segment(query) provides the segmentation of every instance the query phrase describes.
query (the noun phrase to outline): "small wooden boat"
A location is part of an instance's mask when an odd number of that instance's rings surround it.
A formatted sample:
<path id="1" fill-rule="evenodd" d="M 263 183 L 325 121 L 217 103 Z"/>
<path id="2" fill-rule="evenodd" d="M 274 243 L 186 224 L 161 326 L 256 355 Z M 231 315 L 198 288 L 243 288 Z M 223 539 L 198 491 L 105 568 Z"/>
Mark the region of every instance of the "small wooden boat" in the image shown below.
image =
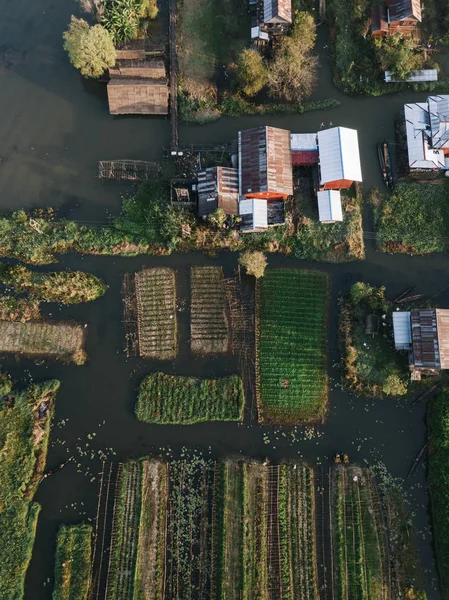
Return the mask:
<path id="1" fill-rule="evenodd" d="M 393 178 L 390 151 L 388 144 L 385 140 L 384 142 L 377 145 L 379 163 L 381 170 L 382 175 L 384 182 L 387 187 L 392 188 L 393 186 Z"/>

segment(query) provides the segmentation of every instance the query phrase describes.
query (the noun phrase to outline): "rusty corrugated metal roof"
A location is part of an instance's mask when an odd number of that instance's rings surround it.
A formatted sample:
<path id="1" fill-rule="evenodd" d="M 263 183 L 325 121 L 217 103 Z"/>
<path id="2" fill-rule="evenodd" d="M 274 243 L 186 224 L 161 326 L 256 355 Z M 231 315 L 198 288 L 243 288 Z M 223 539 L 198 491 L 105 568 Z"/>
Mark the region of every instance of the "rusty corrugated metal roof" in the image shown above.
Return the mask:
<path id="1" fill-rule="evenodd" d="M 219 207 L 223 209 L 227 214 L 238 215 L 238 173 L 237 169 L 225 167 L 212 167 L 203 170 L 198 173 L 198 211 L 200 216 L 204 216 L 211 213 Z"/>
<path id="2" fill-rule="evenodd" d="M 259 127 L 239 132 L 239 190 L 241 195 L 262 193 L 267 192 L 288 196 L 293 194 L 292 161 L 290 131 L 271 127 Z"/>
<path id="3" fill-rule="evenodd" d="M 449 369 L 449 309 L 436 309 L 437 328 L 438 338 L 438 342 L 440 359 L 441 369 Z"/>
<path id="4" fill-rule="evenodd" d="M 420 0 L 387 0 L 387 6 L 389 10 L 390 21 L 399 21 L 413 19 L 415 19 L 420 22 L 422 18 L 421 13 L 421 4 Z"/>
<path id="5" fill-rule="evenodd" d="M 411 313 L 412 340 L 413 352 L 413 360 L 415 369 L 419 370 L 426 369 L 440 370 L 440 358 L 438 342 L 436 309 L 413 309 Z"/>
<path id="6" fill-rule="evenodd" d="M 283 22 L 292 23 L 292 5 L 291 0 L 262 0 L 263 5 L 262 9 L 263 18 L 262 22 L 267 23 L 279 23 Z"/>

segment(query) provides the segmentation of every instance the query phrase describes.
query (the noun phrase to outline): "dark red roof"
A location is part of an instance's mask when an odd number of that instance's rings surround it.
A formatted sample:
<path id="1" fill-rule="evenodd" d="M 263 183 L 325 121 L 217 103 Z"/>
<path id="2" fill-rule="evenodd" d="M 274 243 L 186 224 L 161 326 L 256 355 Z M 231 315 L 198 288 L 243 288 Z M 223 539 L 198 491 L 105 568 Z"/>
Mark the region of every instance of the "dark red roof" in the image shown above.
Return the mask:
<path id="1" fill-rule="evenodd" d="M 292 150 L 292 164 L 295 166 L 305 166 L 318 164 L 318 150 Z"/>

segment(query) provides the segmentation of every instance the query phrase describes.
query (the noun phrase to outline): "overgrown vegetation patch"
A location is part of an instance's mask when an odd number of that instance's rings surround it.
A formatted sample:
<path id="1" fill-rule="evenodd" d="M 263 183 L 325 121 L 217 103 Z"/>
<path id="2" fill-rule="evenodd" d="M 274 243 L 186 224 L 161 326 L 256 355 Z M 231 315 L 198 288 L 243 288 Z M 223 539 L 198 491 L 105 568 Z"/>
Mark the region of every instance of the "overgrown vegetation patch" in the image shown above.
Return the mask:
<path id="1" fill-rule="evenodd" d="M 80 365 L 86 361 L 87 357 L 84 349 L 85 337 L 85 330 L 82 326 L 63 323 L 37 322 L 28 323 L 0 321 L 0 354 L 13 354 L 34 357 L 48 357 L 60 359 Z"/>
<path id="2" fill-rule="evenodd" d="M 449 183 L 444 180 L 436 180 L 425 183 L 401 182 L 397 185 L 392 193 L 381 196 L 377 194 L 373 194 L 378 245 L 380 250 L 393 253 L 422 254 L 447 250 L 447 233 L 449 229 Z"/>
<path id="3" fill-rule="evenodd" d="M 45 467 L 55 396 L 60 384 L 54 379 L 41 384 L 34 384 L 19 392 L 15 391 L 7 378 L 2 377 L 2 397 L 0 403 L 0 451 L 1 455 L 0 468 L 0 600 L 19 599 L 23 597 L 24 591 L 25 576 L 31 557 L 40 506 L 33 499 L 35 493 Z"/>
<path id="4" fill-rule="evenodd" d="M 84 524 L 70 526 L 64 525 L 58 530 L 55 563 L 55 581 L 52 600 L 87 600 L 90 586 L 92 545 L 92 526 Z"/>
<path id="5" fill-rule="evenodd" d="M 339 329 L 341 340 L 341 347 L 344 385 L 357 394 L 374 397 L 389 396 L 404 396 L 407 392 L 409 383 L 407 358 L 405 353 L 401 354 L 395 350 L 391 323 L 392 304 L 385 297 L 385 287 L 377 288 L 363 282 L 359 282 L 353 285 L 349 293 L 341 302 Z M 373 329 L 373 333 L 367 333 L 367 324 Z M 385 315 L 388 319 L 384 320 Z"/>
<path id="6" fill-rule="evenodd" d="M 218 353 L 224 353 L 228 351 L 229 343 L 229 327 L 227 311 L 227 299 L 222 267 L 192 267 L 190 272 L 191 276 L 191 319 L 190 336 L 192 352 L 201 354 Z"/>
<path id="7" fill-rule="evenodd" d="M 442 589 L 442 595 L 445 600 L 449 597 L 449 481 L 447 475 L 449 464 L 449 391 L 447 386 L 439 392 L 432 402 L 428 420 L 430 432 L 429 465 L 428 463 L 433 526 L 438 567 Z"/>
<path id="8" fill-rule="evenodd" d="M 141 270 L 135 276 L 135 280 L 137 307 L 139 355 L 146 358 L 171 359 L 177 355 L 177 324 L 176 301 L 176 282 L 174 270 L 169 268 L 154 268 Z"/>
<path id="9" fill-rule="evenodd" d="M 269 269 L 258 283 L 257 314 L 257 396 L 260 422 L 291 423 L 303 423 L 322 422 L 326 416 L 328 379 L 327 372 L 327 321 L 329 297 L 329 283 L 327 274 L 317 271 L 282 269 Z"/>
<path id="10" fill-rule="evenodd" d="M 163 373 L 153 373 L 144 378 L 139 390 L 138 400 L 135 409 L 137 419 L 150 423 L 171 424 L 191 424 L 204 421 L 239 421 L 243 420 L 244 398 L 243 385 L 241 379 L 236 375 L 217 379 L 200 379 L 187 377 L 167 375 Z"/>

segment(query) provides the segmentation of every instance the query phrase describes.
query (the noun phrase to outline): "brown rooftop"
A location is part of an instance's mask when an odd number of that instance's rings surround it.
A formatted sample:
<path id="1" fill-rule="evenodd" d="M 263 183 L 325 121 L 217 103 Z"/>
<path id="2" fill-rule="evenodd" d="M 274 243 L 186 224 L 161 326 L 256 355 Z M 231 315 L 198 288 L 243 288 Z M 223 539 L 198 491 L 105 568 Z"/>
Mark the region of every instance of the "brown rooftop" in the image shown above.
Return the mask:
<path id="1" fill-rule="evenodd" d="M 390 21 L 398 21 L 412 19 L 416 19 L 417 21 L 421 21 L 421 4 L 420 0 L 385 0 L 390 14 Z"/>
<path id="2" fill-rule="evenodd" d="M 114 67 L 109 69 L 109 73 L 111 77 L 115 77 L 119 76 L 126 77 L 147 78 L 158 79 L 166 78 L 166 73 L 163 60 L 122 59 L 118 59 Z"/>
<path id="3" fill-rule="evenodd" d="M 169 93 L 167 83 L 163 80 L 126 78 L 114 77 L 108 82 L 107 88 L 110 114 L 168 114 L 168 105 Z"/>
<path id="4" fill-rule="evenodd" d="M 138 59 L 145 60 L 146 54 L 145 55 L 145 50 L 141 49 L 137 49 L 133 50 L 116 50 L 116 60 L 127 59 Z"/>

